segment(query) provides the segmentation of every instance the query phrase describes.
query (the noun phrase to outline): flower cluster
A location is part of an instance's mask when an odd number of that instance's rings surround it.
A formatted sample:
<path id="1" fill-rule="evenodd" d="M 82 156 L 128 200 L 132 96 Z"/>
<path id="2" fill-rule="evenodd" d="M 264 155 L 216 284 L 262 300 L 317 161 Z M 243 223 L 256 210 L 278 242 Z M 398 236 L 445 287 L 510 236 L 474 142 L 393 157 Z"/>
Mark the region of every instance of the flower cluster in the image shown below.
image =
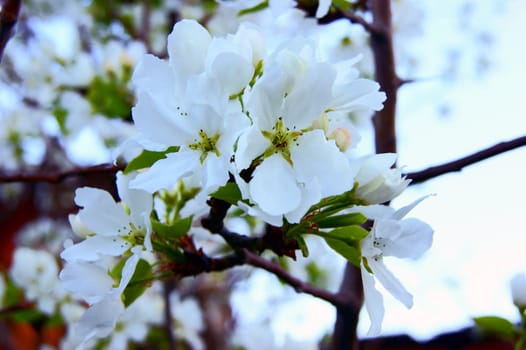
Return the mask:
<path id="1" fill-rule="evenodd" d="M 138 95 L 132 114 L 138 133 L 135 140 L 144 150 L 117 179 L 120 197 L 127 206 L 126 210 L 101 189 L 83 188 L 77 190 L 76 203 L 83 208 L 77 216 L 90 232 L 84 241 L 67 247 L 61 255 L 68 263 L 60 275 L 67 288 L 82 295 L 91 306 L 79 322 L 84 341 L 109 334 L 129 302 L 126 291 L 145 252 L 164 253 L 171 248 L 162 237 L 167 227 L 173 229 L 187 222 L 199 226 L 201 216 L 209 211 L 209 197 L 225 200 L 247 214 L 282 230 L 282 234 L 297 241 L 304 254 L 309 254 L 302 235 L 311 234 L 322 237 L 331 248 L 362 269 L 367 307 L 372 319 L 371 334 L 379 333 L 383 312 L 382 302 L 374 286 L 374 276 L 396 297 L 408 307 L 412 305 L 412 297 L 383 265 L 382 256 L 416 257 L 430 247 L 432 232 L 428 225 L 416 219 L 401 219 L 411 208 L 397 210 L 381 205 L 399 195 L 408 185 L 400 170 L 392 167 L 396 159 L 394 154 L 359 156 L 352 150 L 353 140 L 360 138 L 347 115 L 352 112 L 380 110 L 385 97 L 375 82 L 361 77 L 352 66 L 355 60 L 332 63 L 320 58 L 316 42 L 300 37 L 285 41 L 274 50 L 266 49 L 264 37 L 256 26 L 243 22 L 235 33 L 224 36 L 211 36 L 205 28 L 192 19 L 177 22 L 168 38 L 168 60 L 162 60 L 152 55 L 144 55 L 131 78 Z M 122 257 L 121 270 L 116 274 L 106 274 L 105 257 Z M 154 199 L 166 212 L 172 210 L 172 215 L 161 215 L 158 208 L 154 211 Z M 360 227 L 368 219 L 374 222 L 370 232 Z M 176 236 L 187 234 L 189 225 Z M 182 242 L 171 240 L 170 244 L 177 246 Z M 106 313 L 109 307 L 120 312 Z"/>

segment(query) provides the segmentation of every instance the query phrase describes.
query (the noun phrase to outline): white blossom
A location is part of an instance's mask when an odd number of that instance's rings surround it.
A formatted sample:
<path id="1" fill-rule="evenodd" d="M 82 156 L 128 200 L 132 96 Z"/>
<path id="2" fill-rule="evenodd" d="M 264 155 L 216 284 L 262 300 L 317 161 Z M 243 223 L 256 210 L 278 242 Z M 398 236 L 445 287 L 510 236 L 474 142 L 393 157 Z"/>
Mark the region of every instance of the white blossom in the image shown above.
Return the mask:
<path id="1" fill-rule="evenodd" d="M 397 155 L 392 153 L 378 154 L 367 156 L 354 161 L 359 167 L 355 180 L 359 186 L 355 194 L 361 199 L 364 200 L 369 204 L 378 204 L 388 202 L 397 196 L 406 189 L 410 181 L 403 176 L 400 168 L 390 168 L 396 161 Z"/>
<path id="2" fill-rule="evenodd" d="M 39 310 L 49 315 L 54 313 L 57 300 L 61 295 L 61 290 L 58 278 L 58 265 L 53 255 L 47 251 L 41 250 L 37 250 L 25 247 L 19 247 L 14 251 L 13 262 L 10 271 L 11 278 L 15 284 L 24 290 L 25 296 L 29 301 L 35 301 Z"/>
<path id="3" fill-rule="evenodd" d="M 361 273 L 363 282 L 365 306 L 371 321 L 368 335 L 378 335 L 381 329 L 381 325 L 384 314 L 383 298 L 375 287 L 375 280 L 379 281 L 387 291 L 408 308 L 413 306 L 413 297 L 400 282 L 384 264 L 383 257 L 390 256 L 401 258 L 417 258 L 430 248 L 432 241 L 433 231 L 429 225 L 415 218 L 402 219 L 407 213 L 426 197 L 425 197 L 395 211 L 392 207 L 377 205 L 352 207 L 352 212 L 359 212 L 365 215 L 374 222 L 370 234 L 362 240 L 361 245 L 362 258 Z"/>
<path id="4" fill-rule="evenodd" d="M 151 232 L 149 216 L 153 206 L 151 195 L 143 191 L 129 188 L 128 183 L 133 176 L 117 173 L 117 184 L 119 195 L 129 209 L 129 215 L 121 203 L 116 203 L 109 193 L 100 189 L 85 187 L 77 189 L 75 199 L 76 204 L 83 207 L 78 214 L 83 224 L 95 234 L 74 245 L 69 246 L 60 254 L 65 261 L 96 261 L 105 256 L 121 256 L 135 246 L 144 247 L 147 251 L 152 251 L 150 238 Z"/>

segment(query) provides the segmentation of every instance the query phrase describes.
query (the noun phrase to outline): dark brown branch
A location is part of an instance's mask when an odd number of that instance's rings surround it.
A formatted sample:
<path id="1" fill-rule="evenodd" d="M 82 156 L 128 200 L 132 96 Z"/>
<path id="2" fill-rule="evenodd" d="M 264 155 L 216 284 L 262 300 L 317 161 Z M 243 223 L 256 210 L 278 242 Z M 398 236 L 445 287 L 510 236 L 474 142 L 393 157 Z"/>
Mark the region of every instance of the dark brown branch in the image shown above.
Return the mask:
<path id="1" fill-rule="evenodd" d="M 398 77 L 395 70 L 395 64 L 391 24 L 391 15 L 390 2 L 383 0 L 372 0 L 373 25 L 379 30 L 371 34 L 371 47 L 373 51 L 375 66 L 375 78 L 381 86 L 381 90 L 385 92 L 387 96 L 383 109 L 375 113 L 373 120 L 375 131 L 375 143 L 376 153 L 384 153 L 389 152 L 396 153 L 396 135 L 395 120 L 397 96 L 397 90 L 400 85 Z"/>
<path id="2" fill-rule="evenodd" d="M 495 145 L 459 159 L 443 164 L 425 169 L 420 171 L 408 173 L 407 178 L 412 180 L 411 185 L 420 183 L 447 173 L 460 171 L 465 167 L 474 164 L 492 157 L 520 147 L 526 146 L 526 136 L 524 136 L 508 141 L 499 143 Z"/>
<path id="3" fill-rule="evenodd" d="M 0 3 L 1 7 L 0 16 L 0 60 L 1 60 L 4 50 L 9 40 L 13 34 L 15 25 L 18 19 L 21 4 L 21 0 L 5 0 Z"/>
<path id="4" fill-rule="evenodd" d="M 69 177 L 84 176 L 102 173 L 116 173 L 121 170 L 124 170 L 125 165 L 116 165 L 107 163 L 93 166 L 83 167 L 78 167 L 68 170 L 58 172 L 48 173 L 22 174 L 18 173 L 12 174 L 4 173 L 0 173 L 0 183 L 6 183 L 23 182 L 27 183 L 32 182 L 32 183 L 41 182 L 58 183 Z"/>
<path id="5" fill-rule="evenodd" d="M 390 1 L 382 0 L 370 0 L 370 4 L 373 17 L 372 30 L 370 28 L 370 43 L 373 54 L 375 66 L 375 78 L 387 96 L 383 109 L 375 113 L 373 120 L 375 135 L 375 147 L 376 153 L 396 153 L 396 133 L 395 122 L 397 95 L 397 91 L 400 85 L 400 78 L 396 75 L 392 33 L 392 21 Z M 338 295 L 345 298 L 347 302 L 344 307 L 337 307 L 337 319 L 335 325 L 332 342 L 332 348 L 337 350 L 358 349 L 356 330 L 359 311 L 363 302 L 363 290 L 359 268 L 347 263 L 343 280 Z"/>
<path id="6" fill-rule="evenodd" d="M 305 293 L 326 301 L 337 307 L 346 307 L 346 298 L 339 297 L 340 295 L 332 293 L 324 289 L 320 289 L 297 278 L 290 274 L 279 265 L 268 260 L 258 255 L 253 253 L 244 248 L 243 253 L 245 257 L 245 262 L 249 265 L 263 269 L 277 276 L 284 282 L 294 288 L 298 293 Z"/>

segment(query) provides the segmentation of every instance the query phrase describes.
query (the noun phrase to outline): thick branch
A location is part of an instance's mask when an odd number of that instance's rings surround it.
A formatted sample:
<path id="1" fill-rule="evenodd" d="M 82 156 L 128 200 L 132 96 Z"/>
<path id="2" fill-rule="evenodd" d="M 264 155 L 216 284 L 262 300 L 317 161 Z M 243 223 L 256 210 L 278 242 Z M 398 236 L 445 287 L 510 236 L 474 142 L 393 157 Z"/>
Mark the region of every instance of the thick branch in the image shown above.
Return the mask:
<path id="1" fill-rule="evenodd" d="M 406 175 L 408 179 L 412 179 L 411 184 L 417 184 L 450 172 L 455 172 L 460 171 L 465 167 L 503 153 L 526 145 L 526 136 L 524 136 L 508 141 L 499 143 L 495 145 L 459 159 L 440 165 L 431 167 L 420 171 L 409 173 Z"/>
<path id="2" fill-rule="evenodd" d="M 7 43 L 13 34 L 13 30 L 16 23 L 18 19 L 19 12 L 21 4 L 21 0 L 6 0 L 1 3 L 0 20 L 0 61 Z"/>
<path id="3" fill-rule="evenodd" d="M 34 183 L 39 182 L 43 182 L 58 183 L 69 177 L 81 176 L 85 176 L 94 174 L 107 173 L 107 174 L 116 173 L 121 170 L 124 170 L 125 166 L 123 165 L 116 165 L 107 163 L 93 166 L 83 167 L 77 167 L 72 169 L 59 172 L 47 173 L 22 174 L 18 173 L 14 174 L 0 173 L 0 183 L 26 182 L 30 182 Z"/>
<path id="4" fill-rule="evenodd" d="M 375 131 L 375 147 L 377 153 L 382 153 L 389 152 L 396 153 L 396 135 L 395 120 L 397 96 L 397 92 L 400 82 L 395 70 L 395 64 L 393 44 L 391 29 L 391 15 L 390 2 L 383 0 L 372 0 L 373 25 L 378 29 L 376 32 L 371 33 L 371 47 L 373 51 L 375 66 L 375 78 L 381 86 L 381 90 L 385 92 L 387 96 L 383 109 L 375 113 L 373 120 Z"/>

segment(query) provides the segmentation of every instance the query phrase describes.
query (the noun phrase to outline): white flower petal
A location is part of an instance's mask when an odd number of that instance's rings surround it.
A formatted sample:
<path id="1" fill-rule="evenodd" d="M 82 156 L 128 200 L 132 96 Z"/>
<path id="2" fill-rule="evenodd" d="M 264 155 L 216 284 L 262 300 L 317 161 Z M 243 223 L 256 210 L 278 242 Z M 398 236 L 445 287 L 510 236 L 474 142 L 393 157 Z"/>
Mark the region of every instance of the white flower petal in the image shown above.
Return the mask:
<path id="1" fill-rule="evenodd" d="M 299 206 L 301 199 L 301 192 L 298 186 L 290 165 L 278 153 L 264 160 L 255 170 L 252 179 L 250 182 L 250 195 L 254 202 L 264 211 L 271 215 L 281 215 L 294 210 Z"/>
<path id="2" fill-rule="evenodd" d="M 185 106 L 171 106 L 162 104 L 157 101 L 148 93 L 143 92 L 139 92 L 136 105 L 132 109 L 132 114 L 135 126 L 149 141 L 165 145 L 165 148 L 174 145 L 179 145 L 189 138 L 188 123 L 187 118 L 179 113 L 186 112 L 182 110 Z"/>
<path id="3" fill-rule="evenodd" d="M 139 92 L 148 92 L 155 100 L 167 105 L 175 108 L 175 93 L 173 80 L 174 78 L 174 73 L 166 61 L 160 59 L 150 54 L 146 54 L 138 64 L 136 67 L 132 77 L 132 82 Z"/>
<path id="4" fill-rule="evenodd" d="M 383 175 L 396 161 L 398 155 L 394 153 L 384 153 L 382 154 L 375 154 L 361 159 L 356 161 L 362 162 L 361 163 L 360 169 L 356 175 L 356 180 L 360 186 L 364 186 L 379 176 Z"/>
<path id="5" fill-rule="evenodd" d="M 335 86 L 334 93 L 334 98 L 331 102 L 331 106 L 334 110 L 350 112 L 360 110 L 381 110 L 386 97 L 385 93 L 379 91 L 380 86 L 377 82 L 367 79 L 354 79 L 349 82 Z"/>
<path id="6" fill-rule="evenodd" d="M 113 237 L 103 236 L 97 236 L 88 237 L 88 238 L 74 245 L 68 247 L 60 254 L 61 258 L 69 262 L 76 261 L 97 261 L 103 256 L 120 256 L 130 248 L 131 244 L 125 241 L 121 238 L 117 236 Z"/>
<path id="7" fill-rule="evenodd" d="M 384 255 L 389 256 L 395 256 L 399 258 L 418 258 L 431 247 L 433 238 L 433 230 L 428 224 L 420 220 L 411 218 L 400 221 L 400 236 L 390 242 L 383 250 Z"/>
<path id="8" fill-rule="evenodd" d="M 78 294 L 87 302 L 91 304 L 101 300 L 105 294 L 111 290 L 114 281 L 108 274 L 107 270 L 99 266 L 93 264 L 80 261 L 66 264 L 60 273 L 59 277 L 62 285 L 67 291 Z"/>
<path id="9" fill-rule="evenodd" d="M 226 52 L 218 55 L 212 64 L 211 69 L 212 73 L 221 83 L 227 98 L 242 91 L 248 84 L 253 76 L 254 70 L 252 64 L 243 57 L 238 54 L 230 52 Z"/>
<path id="10" fill-rule="evenodd" d="M 178 152 L 168 154 L 165 159 L 162 159 L 154 163 L 150 169 L 137 175 L 136 178 L 130 181 L 130 187 L 143 190 L 152 193 L 161 189 L 171 189 L 174 187 L 178 180 L 193 173 L 195 170 L 199 168 L 199 156 L 198 152 L 187 150 L 182 150 Z"/>
<path id="11" fill-rule="evenodd" d="M 369 329 L 367 335 L 372 336 L 376 336 L 380 333 L 383 319 L 385 311 L 384 308 L 383 298 L 379 291 L 375 287 L 375 281 L 373 276 L 362 266 L 360 267 L 363 285 L 364 295 L 364 301 L 366 309 L 368 313 L 371 324 Z"/>
<path id="12" fill-rule="evenodd" d="M 285 217 L 289 223 L 299 223 L 310 207 L 315 204 L 319 202 L 322 198 L 321 191 L 321 187 L 316 178 L 314 180 L 298 185 L 302 193 L 300 205 L 294 210 L 290 212 L 286 213 Z"/>
<path id="13" fill-rule="evenodd" d="M 258 128 L 254 126 L 249 129 L 240 136 L 239 139 L 235 156 L 235 160 L 236 166 L 238 171 L 249 168 L 253 160 L 257 157 L 263 154 L 263 153 L 270 145 L 270 141 L 263 136 Z"/>
<path id="14" fill-rule="evenodd" d="M 128 258 L 125 263 L 122 270 L 121 275 L 121 279 L 118 287 L 113 292 L 120 295 L 128 285 L 135 271 L 137 265 L 140 259 L 140 247 L 134 247 L 134 251 L 133 255 Z"/>
<path id="15" fill-rule="evenodd" d="M 404 217 L 417 205 L 425 199 L 432 195 L 426 195 L 416 200 L 410 204 L 399 209 L 393 214 L 393 218 L 398 219 L 400 219 Z"/>
<path id="16" fill-rule="evenodd" d="M 385 218 L 390 218 L 394 214 L 395 210 L 391 207 L 385 205 L 375 204 L 376 205 L 359 206 L 355 206 L 347 210 L 347 212 L 352 213 L 361 213 L 369 219 L 373 220 L 377 220 Z"/>
<path id="17" fill-rule="evenodd" d="M 80 350 L 89 341 L 94 338 L 103 338 L 108 336 L 114 331 L 118 318 L 124 311 L 124 306 L 118 297 L 112 295 L 105 298 L 100 302 L 92 305 L 81 317 L 78 322 L 74 325 L 73 330 L 74 337 L 80 340 L 81 344 L 79 346 Z"/>
<path id="18" fill-rule="evenodd" d="M 116 182 L 120 198 L 123 200 L 130 209 L 130 216 L 134 224 L 140 228 L 144 228 L 144 215 L 149 215 L 153 207 L 153 200 L 151 194 L 145 191 L 130 188 L 129 183 L 137 174 L 125 175 L 121 172 L 118 172 L 116 176 L 117 178 Z"/>
<path id="19" fill-rule="evenodd" d="M 172 31 L 168 37 L 168 42 L 167 44 L 170 64 L 175 71 L 179 81 L 185 82 L 189 76 L 202 72 L 204 68 L 204 62 L 206 54 L 212 38 L 206 29 L 194 20 L 189 20 L 183 19 L 175 24 Z"/>
<path id="20" fill-rule="evenodd" d="M 104 190 L 87 187 L 83 187 L 76 190 L 75 203 L 84 208 L 79 211 L 80 220 L 91 230 L 98 235 L 111 236 L 117 235 L 119 230 L 129 231 L 129 219 L 122 206 L 116 203 L 110 194 Z"/>
<path id="21" fill-rule="evenodd" d="M 290 146 L 291 158 L 299 181 L 309 181 L 314 178 L 320 183 L 322 197 L 340 194 L 353 188 L 354 179 L 348 158 L 340 151 L 333 141 L 327 141 L 322 130 L 315 130 L 304 134 L 297 139 L 297 145 Z"/>
<path id="22" fill-rule="evenodd" d="M 411 308 L 413 304 L 413 297 L 405 288 L 400 282 L 387 268 L 384 264 L 382 260 L 368 259 L 368 262 L 370 267 L 374 273 L 374 276 L 377 278 L 387 291 L 408 308 Z"/>
<path id="23" fill-rule="evenodd" d="M 293 89 L 285 99 L 283 111 L 285 125 L 292 129 L 293 128 L 302 129 L 310 126 L 315 119 L 319 118 L 328 107 L 332 94 L 332 87 L 336 74 L 334 70 L 329 64 L 323 63 L 318 63 L 308 67 L 306 72 L 298 77 L 294 84 Z"/>

